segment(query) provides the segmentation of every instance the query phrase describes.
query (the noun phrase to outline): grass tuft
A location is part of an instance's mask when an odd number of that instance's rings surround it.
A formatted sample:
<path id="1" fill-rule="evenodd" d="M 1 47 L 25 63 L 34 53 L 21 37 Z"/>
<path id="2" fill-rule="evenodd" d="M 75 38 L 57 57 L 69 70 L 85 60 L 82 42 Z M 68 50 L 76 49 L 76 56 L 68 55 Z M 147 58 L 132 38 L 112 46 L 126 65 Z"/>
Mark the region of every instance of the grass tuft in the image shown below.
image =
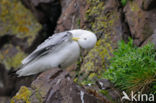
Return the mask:
<path id="1" fill-rule="evenodd" d="M 127 44 L 123 41 L 119 42 L 118 47 L 118 49 L 113 53 L 114 55 L 115 56 L 111 59 L 109 69 L 105 72 L 103 76 L 108 79 L 112 81 L 117 87 L 128 92 L 132 91 L 136 92 L 147 93 L 156 93 L 156 52 L 153 44 L 148 44 L 142 47 L 138 48 L 133 45 L 133 41 L 131 38 Z"/>

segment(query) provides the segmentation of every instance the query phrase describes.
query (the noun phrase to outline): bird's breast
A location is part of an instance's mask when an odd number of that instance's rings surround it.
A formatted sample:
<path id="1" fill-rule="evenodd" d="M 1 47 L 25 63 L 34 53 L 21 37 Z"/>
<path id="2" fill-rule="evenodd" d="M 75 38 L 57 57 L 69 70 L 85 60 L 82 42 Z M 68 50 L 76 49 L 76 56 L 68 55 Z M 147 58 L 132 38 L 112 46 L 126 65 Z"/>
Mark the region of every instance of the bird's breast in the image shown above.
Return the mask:
<path id="1" fill-rule="evenodd" d="M 64 47 L 64 53 L 65 55 L 63 59 L 65 60 L 61 60 L 64 62 L 61 63 L 61 67 L 65 68 L 71 65 L 75 62 L 76 62 L 80 55 L 80 48 L 77 42 L 74 41 L 68 44 Z"/>

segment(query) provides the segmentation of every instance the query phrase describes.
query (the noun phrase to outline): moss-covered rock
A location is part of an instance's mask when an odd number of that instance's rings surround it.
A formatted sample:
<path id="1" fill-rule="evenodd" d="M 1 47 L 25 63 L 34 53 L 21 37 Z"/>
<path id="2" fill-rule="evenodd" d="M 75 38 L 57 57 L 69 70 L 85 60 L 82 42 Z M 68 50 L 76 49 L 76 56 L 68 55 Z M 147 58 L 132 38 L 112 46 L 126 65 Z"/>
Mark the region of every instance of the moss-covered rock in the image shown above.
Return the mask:
<path id="1" fill-rule="evenodd" d="M 11 98 L 10 103 L 43 103 L 43 98 L 41 96 L 40 91 L 36 90 L 34 90 L 31 88 L 29 88 L 25 86 L 21 86 L 21 87 L 14 97 Z"/>
<path id="2" fill-rule="evenodd" d="M 112 6 L 108 7 L 108 6 L 110 2 L 106 2 L 95 0 L 87 0 L 87 2 L 89 6 L 88 10 L 86 12 L 86 18 L 87 24 L 86 29 L 90 28 L 89 29 L 97 34 L 97 36 L 99 39 L 96 45 L 87 55 L 83 60 L 83 64 L 81 65 L 79 74 L 78 79 L 80 82 L 84 80 L 93 80 L 94 77 L 96 77 L 100 78 L 100 74 L 106 70 L 109 63 L 109 59 L 111 58 L 113 49 L 115 47 L 118 40 L 121 39 L 121 31 L 119 35 L 118 32 L 115 28 L 117 27 L 121 27 L 121 25 L 118 25 L 118 22 L 122 22 L 120 20 L 120 15 L 117 10 L 117 8 L 118 2 L 116 2 L 112 0 L 115 4 L 111 7 Z"/>
<path id="3" fill-rule="evenodd" d="M 21 64 L 22 58 L 23 60 L 25 56 L 26 58 L 26 54 L 17 46 L 14 46 L 10 44 L 6 45 L 1 49 L 0 54 L 0 59 L 1 63 L 5 64 L 5 66 L 7 69 L 14 68 L 18 68 Z"/>
<path id="4" fill-rule="evenodd" d="M 31 12 L 26 8 L 22 5 L 21 1 L 17 0 L 0 0 L 0 37 L 2 37 L 6 35 L 13 35 L 9 37 L 14 37 L 19 39 L 16 39 L 24 42 L 23 43 L 25 47 L 17 46 L 22 44 L 13 43 L 15 42 L 10 38 L 9 38 L 7 42 L 12 43 L 10 44 L 0 44 L 2 48 L 0 50 L 0 62 L 4 64 L 7 69 L 20 67 L 21 61 L 26 55 L 23 50 L 22 48 L 26 48 L 30 46 L 41 28 L 41 26 L 37 21 Z M 19 43 L 21 43 L 20 41 Z"/>
<path id="5" fill-rule="evenodd" d="M 11 68 L 12 66 L 13 68 L 18 68 L 21 65 L 21 62 L 26 57 L 26 54 L 23 52 L 19 50 L 16 55 L 16 54 L 13 57 L 7 57 L 6 60 L 4 61 L 4 64 L 6 65 L 7 68 Z M 4 59 L 3 60 L 4 60 Z"/>
<path id="6" fill-rule="evenodd" d="M 112 90 L 105 90 L 97 86 L 97 80 L 101 80 L 103 78 L 103 74 L 108 67 L 110 58 L 112 57 L 112 53 L 114 49 L 115 48 L 116 48 L 118 40 L 121 40 L 123 33 L 121 22 L 121 14 L 118 10 L 119 3 L 117 2 L 119 1 L 111 0 L 107 1 L 93 0 L 87 0 L 88 9 L 86 10 L 85 15 L 85 25 L 84 29 L 88 29 L 97 34 L 98 40 L 95 47 L 91 50 L 88 53 L 85 57 L 82 57 L 82 64 L 79 63 L 78 71 L 76 71 L 77 73 L 76 72 L 77 75 L 74 81 L 83 86 L 90 92 L 92 92 L 92 94 L 101 95 L 102 95 L 107 98 L 112 102 L 116 99 L 117 99 L 119 95 L 116 97 L 112 99 L 113 96 L 111 95 L 112 93 Z M 81 25 L 78 21 L 77 25 Z M 114 95 L 118 95 L 115 93 L 113 93 Z M 89 90 L 88 88 L 89 85 Z"/>
<path id="7" fill-rule="evenodd" d="M 24 7 L 19 0 L 1 0 L 0 3 L 0 11 L 1 9 L 0 16 L 0 36 L 4 35 L 5 34 L 13 34 L 17 36 L 18 37 L 22 38 L 26 37 L 30 38 L 29 39 L 30 44 L 39 30 L 40 30 L 41 26 L 39 23 L 37 23 L 36 19 L 34 17 L 31 12 Z"/>
<path id="8" fill-rule="evenodd" d="M 22 86 L 17 94 L 11 99 L 10 103 L 15 103 L 19 103 L 20 100 L 20 103 L 31 103 L 30 98 L 31 94 L 32 96 L 32 91 L 28 88 L 24 86 Z M 18 101 L 19 102 L 17 102 L 17 101 Z"/>
<path id="9" fill-rule="evenodd" d="M 152 0 L 128 0 L 127 5 L 124 7 L 125 17 L 129 26 L 130 31 L 132 36 L 134 39 L 134 43 L 138 46 L 139 46 L 149 37 L 153 34 L 156 27 L 155 23 L 156 19 L 155 17 L 156 9 L 152 7 L 150 8 L 147 7 L 151 5 L 151 2 L 155 2 Z M 146 9 L 150 9 L 150 11 L 148 12 L 144 10 L 146 7 Z M 147 5 L 146 6 L 145 8 L 144 7 L 142 8 L 143 5 Z"/>

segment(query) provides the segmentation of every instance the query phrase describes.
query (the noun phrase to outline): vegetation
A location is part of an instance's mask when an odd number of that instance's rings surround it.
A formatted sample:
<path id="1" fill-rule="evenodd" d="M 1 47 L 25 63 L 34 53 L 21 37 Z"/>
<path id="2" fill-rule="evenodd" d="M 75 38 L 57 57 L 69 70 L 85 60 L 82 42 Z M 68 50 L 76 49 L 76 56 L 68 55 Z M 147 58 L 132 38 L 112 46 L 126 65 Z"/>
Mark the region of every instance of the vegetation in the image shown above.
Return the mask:
<path id="1" fill-rule="evenodd" d="M 80 71 L 78 71 L 77 76 L 77 77 L 79 77 L 74 80 L 77 81 L 81 83 L 82 84 L 92 83 L 96 80 L 93 79 L 96 78 L 97 76 L 101 77 L 100 73 L 103 72 L 104 69 L 102 68 L 107 68 L 108 64 L 107 63 L 111 57 L 112 52 L 113 50 L 112 46 L 115 44 L 116 46 L 116 43 L 112 43 L 111 39 L 112 39 L 111 37 L 116 35 L 116 32 L 113 26 L 119 20 L 119 16 L 115 16 L 118 15 L 116 11 L 115 10 L 111 10 L 107 13 L 103 13 L 105 12 L 105 2 L 101 2 L 100 0 L 87 0 L 87 5 L 88 3 L 89 7 L 85 13 L 85 17 L 86 23 L 88 23 L 84 29 L 92 31 L 100 37 L 100 35 L 105 35 L 99 39 L 95 47 L 91 50 L 89 52 L 83 59 L 83 62 L 80 66 L 79 64 Z M 79 25 L 78 21 L 77 24 L 78 25 Z"/>
<path id="2" fill-rule="evenodd" d="M 128 0 L 121 0 L 122 7 L 123 6 L 125 6 Z"/>
<path id="3" fill-rule="evenodd" d="M 142 47 L 138 48 L 133 45 L 133 40 L 130 39 L 130 40 L 127 44 L 123 41 L 119 42 L 118 50 L 114 51 L 114 57 L 111 59 L 109 69 L 105 72 L 103 76 L 108 79 L 110 80 L 118 87 L 122 90 L 124 90 L 128 92 L 132 91 L 136 92 L 141 91 L 141 93 L 147 93 L 152 92 L 156 93 L 156 53 L 154 47 L 154 45 L 150 44 L 148 44 Z"/>
<path id="4" fill-rule="evenodd" d="M 29 99 L 32 94 L 31 90 L 28 90 L 30 89 L 24 86 L 23 85 L 20 89 L 18 94 L 15 95 L 17 96 L 15 96 L 11 99 L 10 103 L 16 103 L 17 100 L 20 100 L 24 102 L 25 103 L 31 103 L 31 101 Z"/>

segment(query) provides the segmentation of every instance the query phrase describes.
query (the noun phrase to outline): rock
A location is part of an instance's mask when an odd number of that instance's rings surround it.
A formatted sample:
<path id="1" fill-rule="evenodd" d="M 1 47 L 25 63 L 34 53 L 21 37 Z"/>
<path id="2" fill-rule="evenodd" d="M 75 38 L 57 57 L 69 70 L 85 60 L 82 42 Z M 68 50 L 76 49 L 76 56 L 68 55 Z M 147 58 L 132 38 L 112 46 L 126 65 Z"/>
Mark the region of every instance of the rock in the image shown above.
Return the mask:
<path id="1" fill-rule="evenodd" d="M 117 101 L 120 102 L 119 97 L 120 99 L 120 94 L 119 90 L 115 89 L 115 88 L 112 83 L 108 80 L 107 79 L 103 79 L 101 80 L 97 80 L 96 82 L 99 87 L 101 91 L 99 92 L 104 93 L 105 96 L 106 94 L 106 98 L 111 97 L 112 99 L 113 100 L 117 102 Z"/>
<path id="2" fill-rule="evenodd" d="M 82 0 L 61 0 L 62 10 L 63 11 L 57 23 L 57 26 L 55 32 L 61 32 L 67 30 L 75 29 L 78 28 L 82 28 L 84 25 L 85 11 L 87 7 L 86 1 Z"/>
<path id="3" fill-rule="evenodd" d="M 112 85 L 110 81 L 106 79 L 102 79 L 104 80 L 97 80 L 96 82 L 100 89 L 110 89 L 108 88 L 112 87 Z"/>
<path id="4" fill-rule="evenodd" d="M 11 103 L 14 103 L 16 100 L 16 103 L 30 103 L 28 102 L 35 103 L 39 103 L 37 102 L 44 103 L 42 102 L 49 103 L 87 103 L 108 103 L 110 102 L 103 101 L 100 99 L 88 93 L 82 88 L 74 83 L 73 82 L 73 81 L 67 72 L 56 68 L 43 73 L 41 75 L 40 74 L 36 80 L 34 80 L 30 88 L 23 86 L 15 96 L 11 99 Z"/>
<path id="5" fill-rule="evenodd" d="M 23 52 L 25 51 L 23 51 L 17 46 L 15 46 L 11 44 L 7 44 L 0 50 L 1 52 L 0 57 L 1 63 L 5 65 L 6 69 L 8 70 L 12 68 L 17 69 L 21 64 L 21 60 L 27 55 Z"/>
<path id="6" fill-rule="evenodd" d="M 102 75 L 103 71 L 107 69 L 109 64 L 109 60 L 112 56 L 113 49 L 117 47 L 117 42 L 122 39 L 123 31 L 121 23 L 121 15 L 119 11 L 118 10 L 119 3 L 117 1 L 113 0 L 108 0 L 110 1 L 101 1 L 87 2 L 89 6 L 88 10 L 86 12 L 86 29 L 89 29 L 96 33 L 99 39 L 97 42 L 95 47 L 83 58 L 83 62 L 81 66 L 80 65 L 80 70 L 79 74 L 78 79 L 80 82 L 84 80 L 84 78 L 87 78 L 88 81 L 94 81 L 94 78 L 98 76 Z"/>
<path id="7" fill-rule="evenodd" d="M 99 40 L 96 45 L 89 53 L 85 51 L 82 52 L 82 55 L 80 59 L 79 64 L 76 71 L 74 69 L 72 73 L 75 72 L 76 76 L 77 77 L 73 80 L 79 84 L 83 85 L 84 87 L 90 85 L 89 91 L 93 91 L 92 94 L 100 95 L 99 91 L 101 91 L 101 89 L 95 83 L 96 79 L 94 78 L 102 76 L 102 73 L 107 69 L 109 64 L 109 60 L 112 56 L 113 49 L 114 50 L 117 46 L 117 42 L 122 39 L 123 35 L 127 38 L 126 36 L 129 35 L 124 29 L 123 27 L 121 11 L 117 8 L 120 6 L 118 1 L 114 0 L 102 0 L 98 1 L 94 0 L 93 1 L 87 0 L 70 0 L 64 1 L 66 0 L 61 0 L 61 4 L 63 5 L 61 17 L 59 19 L 55 32 L 60 32 L 66 30 L 74 29 L 78 28 L 90 30 L 93 32 L 95 32 Z M 103 98 L 104 98 L 105 94 L 102 94 Z M 106 92 L 108 92 L 107 89 Z"/>
<path id="8" fill-rule="evenodd" d="M 108 57 L 108 59 L 112 56 L 111 54 L 113 50 L 113 48 L 116 48 L 117 41 L 121 39 L 122 37 L 123 31 L 124 33 L 121 21 L 121 15 L 119 11 L 118 10 L 119 3 L 118 2 L 114 0 L 106 1 L 95 1 L 89 2 L 88 0 L 84 1 L 80 0 L 73 0 L 71 1 L 69 0 L 67 1 L 69 6 L 63 5 L 65 6 L 62 11 L 64 11 L 61 16 L 57 24 L 57 26 L 55 32 L 61 32 L 61 31 L 73 29 L 78 28 L 87 29 L 92 31 L 96 33 L 98 38 L 99 39 L 100 39 L 94 49 L 89 52 L 88 56 L 86 56 L 84 61 L 83 62 L 83 66 L 81 66 L 81 74 L 82 72 L 86 74 L 85 76 L 87 76 L 89 72 L 95 72 L 97 68 L 102 67 L 103 69 L 105 63 L 108 62 L 107 59 Z M 96 60 L 91 58 L 91 55 L 94 54 L 93 57 L 97 59 Z M 67 4 L 64 0 L 60 0 L 63 1 L 60 3 Z M 90 65 L 89 67 L 82 67 L 85 65 Z M 95 62 L 91 63 L 88 61 L 91 60 Z M 86 68 L 90 69 L 92 71 L 87 71 L 87 69 Z M 94 65 L 96 66 L 98 67 L 94 67 Z"/>
<path id="9" fill-rule="evenodd" d="M 140 5 L 141 3 L 141 8 L 144 10 L 150 10 L 155 8 L 156 7 L 155 4 L 156 6 L 156 1 L 154 0 L 143 0 L 139 2 L 141 2 Z"/>
<path id="10" fill-rule="evenodd" d="M 149 43 L 150 43 L 154 44 L 155 50 L 156 48 L 156 33 L 154 34 L 153 34 L 141 45 L 143 46 Z"/>
<path id="11" fill-rule="evenodd" d="M 55 2 L 57 0 L 31 0 L 31 3 L 35 6 L 37 6 L 41 3 L 46 3 Z"/>
<path id="12" fill-rule="evenodd" d="M 141 1 L 135 0 L 131 1 L 128 1 L 127 4 L 124 9 L 125 15 L 126 20 L 129 26 L 130 31 L 133 39 L 134 39 L 134 45 L 135 43 L 138 47 L 139 46 L 149 37 L 153 34 L 154 30 L 156 27 L 156 14 L 155 16 L 156 12 L 156 9 L 154 8 L 150 9 L 149 11 L 145 11 L 140 8 L 141 2 L 143 3 L 143 1 L 146 2 L 146 1 L 151 2 L 149 1 L 153 2 L 153 0 L 152 1 L 150 0 L 143 0 Z M 145 4 L 146 6 L 146 3 Z"/>
<path id="13" fill-rule="evenodd" d="M 31 89 L 24 86 L 22 86 L 19 91 L 16 95 L 16 96 L 13 97 L 10 102 L 13 103 L 30 103 L 30 98 L 29 98 L 32 94 L 32 90 Z"/>
<path id="14" fill-rule="evenodd" d="M 51 88 L 52 84 L 53 86 L 59 82 L 61 80 L 62 76 L 65 76 L 65 74 L 61 75 L 59 74 L 63 71 L 61 70 L 56 68 L 54 69 L 53 69 L 50 71 L 45 72 L 40 75 L 36 80 L 32 82 L 31 86 L 35 89 L 38 89 L 36 90 L 40 89 L 40 93 L 43 98 L 47 97 L 46 96 L 46 95 Z"/>
<path id="15" fill-rule="evenodd" d="M 10 98 L 8 97 L 0 97 L 0 102 L 3 103 L 9 103 Z"/>
<path id="16" fill-rule="evenodd" d="M 22 0 L 23 4 L 28 8 L 30 9 L 37 19 L 43 26 L 42 30 L 40 31 L 31 45 L 26 51 L 27 53 L 31 53 L 38 45 L 46 39 L 53 34 L 56 26 L 57 21 L 61 13 L 61 6 L 59 0 Z"/>
<path id="17" fill-rule="evenodd" d="M 12 83 L 13 85 L 14 81 L 10 81 L 8 76 L 7 75 L 8 72 L 7 71 L 4 65 L 0 63 L 0 97 L 3 96 L 10 96 L 10 94 L 14 87 L 15 86 L 11 85 Z M 1 100 L 0 99 L 0 101 L 1 101 Z"/>
<path id="18" fill-rule="evenodd" d="M 20 1 L 16 0 L 11 1 L 7 0 L 1 0 L 0 3 L 0 10 L 1 8 L 0 15 L 0 44 L 0 63 L 4 64 L 5 68 L 8 69 L 13 68 L 17 68 L 20 64 L 21 60 L 27 55 L 24 52 L 25 49 L 30 46 L 33 41 L 41 28 L 41 26 L 35 19 L 35 18 L 29 10 L 24 7 Z"/>
<path id="19" fill-rule="evenodd" d="M 31 12 L 24 7 L 21 2 L 17 0 L 9 1 L 1 0 L 0 3 L 1 7 L 0 18 L 1 19 L 0 24 L 0 28 L 1 32 L 0 33 L 0 37 L 6 34 L 8 34 L 13 35 L 20 38 L 26 38 L 28 39 L 27 44 L 28 45 L 30 45 L 38 31 L 41 29 L 41 25 L 37 22 Z"/>
<path id="20" fill-rule="evenodd" d="M 44 24 L 51 27 L 51 29 L 54 29 L 55 26 L 58 18 L 59 18 L 61 11 L 61 6 L 58 0 L 22 0 L 23 3 L 26 7 L 30 9 L 37 19 L 43 26 Z"/>
<path id="21" fill-rule="evenodd" d="M 1 87 L 3 86 L 4 88 L 0 88 L 0 92 L 1 90 L 4 91 L 0 93 L 1 94 L 7 95 L 11 95 L 18 90 L 21 85 L 24 85 L 29 86 L 30 82 L 32 81 L 33 77 L 28 78 L 16 79 L 18 78 L 9 79 L 8 74 L 7 74 L 9 70 L 15 70 L 21 66 L 21 61 L 30 53 L 42 42 L 47 38 L 52 35 L 56 25 L 57 19 L 58 19 L 61 12 L 61 8 L 60 4 L 58 0 L 19 0 L 6 0 L 1 0 L 0 3 L 0 31 L 1 29 L 0 38 L 0 62 L 4 67 L 6 72 L 4 77 L 7 77 L 6 81 L 10 82 L 8 83 L 3 85 L 2 81 L 1 83 Z M 10 87 L 8 89 L 8 86 L 12 86 Z"/>

